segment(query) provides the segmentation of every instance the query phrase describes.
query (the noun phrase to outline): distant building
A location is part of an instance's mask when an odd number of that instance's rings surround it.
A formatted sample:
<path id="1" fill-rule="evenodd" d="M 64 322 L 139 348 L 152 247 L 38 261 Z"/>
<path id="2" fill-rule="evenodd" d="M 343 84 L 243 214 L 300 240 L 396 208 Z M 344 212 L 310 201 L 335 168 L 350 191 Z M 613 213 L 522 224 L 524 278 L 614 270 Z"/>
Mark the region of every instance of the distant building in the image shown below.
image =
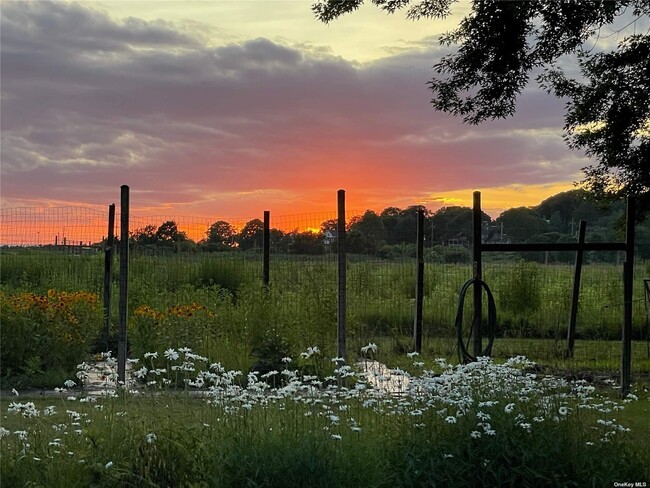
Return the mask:
<path id="1" fill-rule="evenodd" d="M 326 230 L 323 235 L 323 244 L 326 245 L 330 245 L 334 243 L 337 239 L 337 231 L 332 229 L 333 230 Z"/>
<path id="2" fill-rule="evenodd" d="M 469 247 L 469 242 L 467 237 L 465 234 L 461 233 L 462 234 L 459 234 L 455 237 L 447 241 L 447 245 L 451 247 L 465 247 L 465 248 Z"/>
<path id="3" fill-rule="evenodd" d="M 508 235 L 503 233 L 503 224 L 499 225 L 493 224 L 489 225 L 485 222 L 483 226 L 482 238 L 482 242 L 487 243 L 507 244 L 511 243 L 511 239 Z"/>

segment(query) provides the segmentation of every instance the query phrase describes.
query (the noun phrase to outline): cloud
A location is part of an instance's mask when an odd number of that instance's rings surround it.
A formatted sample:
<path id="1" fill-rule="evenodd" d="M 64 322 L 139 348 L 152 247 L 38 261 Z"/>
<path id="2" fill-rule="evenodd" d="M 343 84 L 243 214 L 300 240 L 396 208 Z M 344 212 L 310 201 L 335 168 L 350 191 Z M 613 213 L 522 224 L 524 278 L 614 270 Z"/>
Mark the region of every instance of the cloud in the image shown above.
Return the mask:
<path id="1" fill-rule="evenodd" d="M 358 64 L 308 46 L 289 46 L 261 38 L 219 46 L 209 45 L 174 24 L 129 18 L 121 21 L 79 3 L 37 2 L 11 2 L 2 7 L 2 190 L 4 203 L 33 198 L 56 201 L 85 201 L 91 204 L 109 203 L 117 198 L 119 185 L 126 183 L 139 192 L 133 203 L 143 209 L 181 207 L 187 212 L 229 215 L 268 208 L 316 210 L 333 206 L 335 189 L 344 188 L 362 205 L 387 206 L 419 195 L 474 186 L 496 187 L 514 184 L 543 184 L 574 179 L 586 160 L 566 149 L 561 136 L 562 103 L 540 92 L 525 91 L 515 118 L 472 127 L 431 108 L 426 83 L 441 48 L 427 42 L 372 63 Z"/>

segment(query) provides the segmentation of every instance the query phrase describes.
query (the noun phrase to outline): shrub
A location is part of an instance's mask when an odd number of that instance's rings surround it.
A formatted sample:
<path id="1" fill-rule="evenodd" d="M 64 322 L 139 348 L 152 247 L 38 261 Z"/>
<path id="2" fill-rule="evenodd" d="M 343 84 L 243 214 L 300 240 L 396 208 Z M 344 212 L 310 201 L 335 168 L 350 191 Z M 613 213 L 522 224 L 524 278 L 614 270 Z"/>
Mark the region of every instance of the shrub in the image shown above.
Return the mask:
<path id="1" fill-rule="evenodd" d="M 285 362 L 293 360 L 292 348 L 289 342 L 275 329 L 268 329 L 264 335 L 256 340 L 252 347 L 252 355 L 255 359 L 255 362 L 251 368 L 251 371 L 259 372 L 262 376 L 273 371 L 279 372 L 274 376 L 275 381 L 280 378 L 279 374 L 286 366 Z"/>
<path id="2" fill-rule="evenodd" d="M 31 382 L 32 386 L 39 386 L 39 377 L 44 377 L 44 371 L 57 371 L 67 374 L 74 372 L 76 367 L 90 351 L 98 337 L 102 326 L 102 312 L 97 295 L 85 292 L 75 292 L 69 293 L 49 290 L 47 295 L 24 293 L 9 296 L 0 293 L 0 313 L 2 317 L 0 362 L 2 366 L 2 378 L 9 383 Z"/>
<path id="3" fill-rule="evenodd" d="M 519 261 L 513 269 L 499 291 L 500 303 L 504 310 L 519 318 L 535 312 L 541 307 L 541 287 L 538 278 L 539 270 L 538 265 L 530 262 L 523 261 Z"/>
<path id="4" fill-rule="evenodd" d="M 175 305 L 161 311 L 147 305 L 140 305 L 133 313 L 132 319 L 129 323 L 129 339 L 133 356 L 142 357 L 145 353 L 158 350 L 168 345 L 175 347 L 182 344 L 189 346 L 200 351 L 204 349 L 209 335 L 215 335 L 219 333 L 215 321 L 215 315 L 204 306 L 194 302 L 186 305 Z"/>
<path id="5" fill-rule="evenodd" d="M 434 247 L 427 252 L 427 260 L 438 263 L 457 264 L 471 263 L 471 257 L 470 250 L 461 246 L 443 246 L 439 245 Z"/>
<path id="6" fill-rule="evenodd" d="M 223 288 L 228 290 L 235 296 L 242 286 L 249 281 L 247 273 L 242 267 L 241 262 L 212 259 L 206 259 L 200 263 L 196 272 L 196 284 L 200 286 L 209 286 L 218 285 Z"/>

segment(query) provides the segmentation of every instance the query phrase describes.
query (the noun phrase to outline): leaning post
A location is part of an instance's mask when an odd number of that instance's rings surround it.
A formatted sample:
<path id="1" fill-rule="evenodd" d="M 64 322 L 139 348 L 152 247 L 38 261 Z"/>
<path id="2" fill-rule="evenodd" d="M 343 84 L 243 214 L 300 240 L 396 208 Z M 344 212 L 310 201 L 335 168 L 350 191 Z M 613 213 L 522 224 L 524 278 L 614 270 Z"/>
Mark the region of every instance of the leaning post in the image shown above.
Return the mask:
<path id="1" fill-rule="evenodd" d="M 626 216 L 626 243 L 624 270 L 624 316 L 622 332 L 621 377 L 621 393 L 624 399 L 630 391 L 631 379 L 631 360 L 632 352 L 631 348 L 632 328 L 633 281 L 634 265 L 635 225 L 635 201 L 633 197 L 628 197 L 627 201 Z"/>
<path id="2" fill-rule="evenodd" d="M 414 332 L 414 343 L 413 347 L 415 352 L 421 353 L 422 349 L 423 309 L 424 277 L 424 260 L 423 256 L 424 232 L 424 211 L 421 207 L 418 211 L 417 220 L 416 247 L 416 257 L 417 261 L 416 276 L 415 303 Z"/>
<path id="3" fill-rule="evenodd" d="M 578 241 L 579 247 L 576 253 L 576 257 L 574 275 L 572 300 L 571 303 L 570 319 L 567 337 L 567 342 L 568 340 L 566 355 L 567 358 L 573 358 L 574 352 L 575 338 L 577 317 L 580 286 L 584 251 L 583 246 L 585 242 L 586 228 L 586 221 L 581 220 L 579 224 L 579 234 Z"/>
<path id="4" fill-rule="evenodd" d="M 121 192 L 120 222 L 121 226 L 120 235 L 119 287 L 118 338 L 118 381 L 124 385 L 126 380 L 127 331 L 128 319 L 128 278 L 129 256 L 129 185 L 121 185 Z"/>

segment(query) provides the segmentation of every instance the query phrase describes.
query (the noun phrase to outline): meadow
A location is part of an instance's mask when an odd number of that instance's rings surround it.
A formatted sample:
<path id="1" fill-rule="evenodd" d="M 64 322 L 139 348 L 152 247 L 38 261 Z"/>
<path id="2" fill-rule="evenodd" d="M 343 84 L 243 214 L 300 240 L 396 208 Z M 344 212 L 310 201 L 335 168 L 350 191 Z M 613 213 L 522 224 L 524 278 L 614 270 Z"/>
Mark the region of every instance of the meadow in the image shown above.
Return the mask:
<path id="1" fill-rule="evenodd" d="M 2 347 L 0 461 L 2 486 L 235 486 L 612 486 L 615 481 L 648 481 L 650 460 L 643 444 L 650 434 L 647 375 L 650 371 L 641 289 L 644 266 L 637 273 L 633 354 L 634 393 L 622 400 L 616 382 L 620 360 L 620 267 L 590 264 L 584 271 L 575 358 L 564 358 L 572 271 L 570 267 L 493 261 L 485 264 L 485 277 L 495 293 L 500 321 L 492 359 L 458 365 L 453 324 L 460 286 L 471 274 L 467 265 L 427 263 L 425 281 L 425 339 L 422 355 L 412 354 L 414 267 L 410 259 L 382 261 L 353 256 L 348 267 L 348 357 L 336 359 L 336 264 L 333 257 L 272 259 L 270 290 L 262 288 L 260 258 L 257 254 L 132 255 L 129 295 L 130 381 L 117 386 L 116 362 L 108 351 L 116 351 L 117 272 L 114 277 L 111 336 L 102 336 L 103 256 L 69 256 L 22 253 L 2 253 Z M 91 375 L 104 381 L 101 386 L 88 387 Z M 390 368 L 376 371 L 374 360 Z"/>
<path id="2" fill-rule="evenodd" d="M 129 280 L 129 348 L 133 357 L 141 357 L 144 352 L 185 345 L 234 369 L 277 368 L 279 359 L 318 343 L 329 357 L 336 354 L 336 257 L 272 256 L 270 290 L 261 287 L 261 255 L 253 253 L 213 253 L 131 256 Z M 114 266 L 111 335 L 101 336 L 102 313 L 103 259 L 102 255 L 66 256 L 54 253 L 24 252 L 2 254 L 2 295 L 3 334 L 2 387 L 58 386 L 89 353 L 116 349 L 117 295 L 117 266 Z M 570 362 L 564 359 L 573 270 L 567 265 L 544 265 L 523 261 L 487 261 L 484 266 L 484 276 L 495 295 L 498 318 L 494 355 L 503 358 L 523 353 L 543 365 L 557 369 L 605 371 L 615 375 L 620 361 L 620 332 L 622 312 L 622 282 L 620 266 L 593 263 L 584 268 L 579 305 L 575 357 Z M 371 342 L 382 345 L 382 360 L 390 366 L 399 365 L 403 354 L 412 350 L 415 268 L 411 259 L 376 260 L 352 255 L 348 268 L 347 338 L 351 361 L 361 346 Z M 460 287 L 472 275 L 469 265 L 430 263 L 425 265 L 424 330 L 424 354 L 453 359 L 457 354 L 454 324 Z M 650 373 L 647 318 L 643 300 L 643 276 L 650 276 L 650 265 L 639 264 L 636 271 L 633 338 L 633 373 Z M 465 315 L 471 321 L 470 300 L 466 300 Z"/>
<path id="3" fill-rule="evenodd" d="M 614 486 L 615 481 L 645 482 L 649 476 L 650 457 L 643 444 L 650 432 L 647 420 L 650 398 L 644 389 L 621 400 L 612 398 L 610 390 L 598 389 L 584 382 L 537 375 L 534 364 L 520 356 L 499 364 L 487 359 L 457 367 L 440 358 L 428 360 L 409 353 L 407 357 L 417 374 L 399 370 L 376 372 L 367 366 L 379 348 L 369 343 L 361 352 L 366 358 L 352 367 L 327 358 L 313 345 L 295 359 L 285 358 L 282 370 L 260 374 L 229 370 L 186 347 L 146 353 L 142 361 L 132 361 L 132 379 L 126 388 L 116 387 L 116 361 L 108 354 L 101 355 L 103 382 L 99 390 L 81 392 L 79 388 L 96 367 L 82 362 L 74 380 L 68 380 L 50 397 L 1 399 L 2 423 L 0 430 L 0 467 L 3 486 L 83 487 L 87 486 L 264 487 L 303 486 L 341 487 L 508 486 Z M 382 387 L 388 373 L 392 386 Z"/>

